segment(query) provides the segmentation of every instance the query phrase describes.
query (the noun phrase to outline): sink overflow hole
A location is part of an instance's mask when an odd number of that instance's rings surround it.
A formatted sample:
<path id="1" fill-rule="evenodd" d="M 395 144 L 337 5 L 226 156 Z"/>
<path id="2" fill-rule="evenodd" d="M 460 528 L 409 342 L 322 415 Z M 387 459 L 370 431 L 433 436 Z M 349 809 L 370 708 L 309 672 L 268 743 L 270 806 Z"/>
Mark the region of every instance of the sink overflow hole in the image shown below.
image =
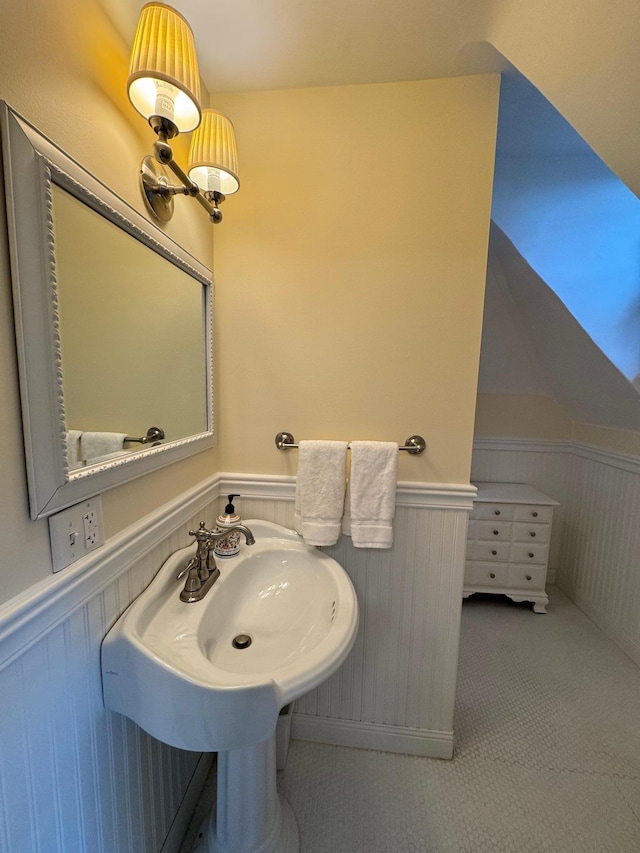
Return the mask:
<path id="1" fill-rule="evenodd" d="M 234 648 L 239 649 L 245 649 L 249 647 L 252 643 L 252 639 L 249 635 L 245 634 L 239 634 L 232 640 L 232 644 Z"/>

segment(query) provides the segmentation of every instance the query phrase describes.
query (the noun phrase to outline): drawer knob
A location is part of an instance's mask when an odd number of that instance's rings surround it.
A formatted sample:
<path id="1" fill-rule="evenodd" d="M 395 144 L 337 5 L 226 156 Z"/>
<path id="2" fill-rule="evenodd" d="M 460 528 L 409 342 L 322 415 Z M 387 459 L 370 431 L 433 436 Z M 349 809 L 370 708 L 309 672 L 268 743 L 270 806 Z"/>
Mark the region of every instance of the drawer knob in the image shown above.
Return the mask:
<path id="1" fill-rule="evenodd" d="M 526 575 L 526 579 L 527 581 L 531 581 L 532 580 L 532 576 L 530 575 Z"/>
<path id="2" fill-rule="evenodd" d="M 493 530 L 493 535 L 499 535 L 499 531 L 497 530 Z"/>
<path id="3" fill-rule="evenodd" d="M 494 557 L 495 556 L 497 555 L 497 551 L 494 549 L 492 549 L 491 553 Z"/>
<path id="4" fill-rule="evenodd" d="M 538 513 L 537 511 L 533 511 L 532 514 L 533 517 L 538 517 Z"/>
<path id="5" fill-rule="evenodd" d="M 501 512 L 499 509 L 497 509 L 493 511 L 496 516 L 498 516 L 502 513 Z"/>
<path id="6" fill-rule="evenodd" d="M 536 536 L 536 532 L 532 531 L 531 530 L 530 535 L 531 537 L 535 537 Z"/>
<path id="7" fill-rule="evenodd" d="M 532 558 L 535 556 L 534 553 L 535 552 L 529 552 L 528 555 L 531 559 Z"/>
<path id="8" fill-rule="evenodd" d="M 489 576 L 490 576 L 491 579 L 495 579 L 496 576 L 494 572 L 491 572 Z"/>

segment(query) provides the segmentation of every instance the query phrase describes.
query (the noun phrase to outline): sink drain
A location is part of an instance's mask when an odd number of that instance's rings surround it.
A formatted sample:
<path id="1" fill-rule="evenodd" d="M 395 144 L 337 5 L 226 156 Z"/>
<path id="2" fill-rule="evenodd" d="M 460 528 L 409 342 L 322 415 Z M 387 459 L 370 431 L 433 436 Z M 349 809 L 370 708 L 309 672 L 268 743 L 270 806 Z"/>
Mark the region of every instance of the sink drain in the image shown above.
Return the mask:
<path id="1" fill-rule="evenodd" d="M 249 647 L 252 643 L 252 639 L 249 635 L 245 634 L 239 634 L 232 640 L 232 644 L 234 648 L 239 649 L 245 649 Z"/>

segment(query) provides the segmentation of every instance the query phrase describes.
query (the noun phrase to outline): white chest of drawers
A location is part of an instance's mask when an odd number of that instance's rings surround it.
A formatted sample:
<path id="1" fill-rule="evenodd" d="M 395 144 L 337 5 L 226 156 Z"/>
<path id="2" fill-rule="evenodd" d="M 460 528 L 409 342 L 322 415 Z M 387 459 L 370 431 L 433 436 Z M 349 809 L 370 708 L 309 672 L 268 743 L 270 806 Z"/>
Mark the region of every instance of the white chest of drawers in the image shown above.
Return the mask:
<path id="1" fill-rule="evenodd" d="M 528 485 L 508 483 L 475 483 L 478 491 L 469 520 L 464 588 L 464 598 L 476 592 L 505 594 L 515 601 L 532 601 L 535 613 L 545 613 L 548 600 L 545 587 L 553 511 L 556 501 Z"/>

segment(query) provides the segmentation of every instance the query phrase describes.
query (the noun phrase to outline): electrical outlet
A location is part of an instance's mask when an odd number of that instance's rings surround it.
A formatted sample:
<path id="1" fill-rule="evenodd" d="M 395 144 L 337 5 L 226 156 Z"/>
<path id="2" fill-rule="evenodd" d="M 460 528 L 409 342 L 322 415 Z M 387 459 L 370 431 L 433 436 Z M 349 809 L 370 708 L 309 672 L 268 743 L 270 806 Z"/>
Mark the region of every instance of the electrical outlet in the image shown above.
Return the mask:
<path id="1" fill-rule="evenodd" d="M 51 544 L 53 571 L 57 572 L 65 568 L 92 551 L 104 543 L 101 500 L 99 496 L 69 508 L 49 518 L 49 527 Z"/>
<path id="2" fill-rule="evenodd" d="M 83 521 L 85 548 L 86 550 L 90 550 L 98 545 L 99 527 L 95 509 L 90 509 L 83 516 Z"/>

